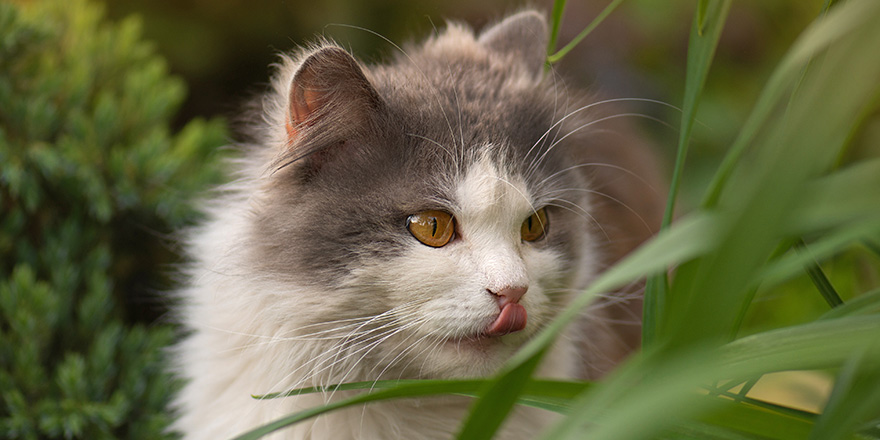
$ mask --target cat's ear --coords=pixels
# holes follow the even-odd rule
[[[522,61],[535,74],[539,74],[543,69],[546,57],[546,50],[549,40],[548,26],[544,15],[534,10],[528,10],[509,16],[501,22],[483,31],[478,39],[479,43],[494,51],[511,55],[516,59]]]
[[[346,51],[338,47],[332,46],[322,48],[307,56],[296,72],[290,85],[288,115],[286,127],[289,142],[293,143],[301,132],[319,123],[323,126],[333,124],[335,133],[345,135],[339,132],[356,128],[359,124],[366,123],[371,116],[381,105],[381,101],[376,92],[364,75],[356,60]]]

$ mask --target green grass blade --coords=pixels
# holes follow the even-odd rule
[[[450,380],[432,380],[416,379],[402,380],[389,380],[354,382],[318,387],[306,387],[283,392],[272,393],[264,395],[254,395],[253,398],[261,400],[283,398],[307,394],[357,390],[373,391],[383,389],[397,388],[403,386],[447,383],[459,389],[464,388],[471,388],[477,390],[485,385],[490,379]],[[559,403],[570,399],[592,386],[589,382],[565,380],[541,379],[532,379],[526,385],[523,396],[534,402],[553,401]],[[476,392],[459,392],[454,393],[467,396],[476,396]]]
[[[818,260],[823,260],[840,252],[848,246],[864,238],[880,231],[880,219],[870,219],[864,222],[854,223],[846,223],[810,244],[810,253],[791,253],[779,258],[762,268],[761,272],[755,277],[755,286],[759,283],[765,287],[771,287],[801,274],[804,267]]]
[[[505,419],[524,389],[526,384],[537,367],[547,349],[546,347],[524,362],[501,374],[480,391],[481,398],[476,400],[457,437],[459,440],[486,439],[492,438]]]
[[[697,108],[723,27],[731,4],[730,0],[701,1],[702,18],[699,13],[695,18],[691,28],[688,50],[684,97],[682,107],[682,121],[679,135],[677,152],[663,223],[664,227],[670,224],[674,214],[674,206],[680,185],[681,176],[687,154],[687,148],[696,117]]]
[[[372,391],[346,399],[292,414],[237,437],[235,440],[256,439],[294,424],[325,413],[352,406],[393,399],[442,395],[457,395],[475,397],[488,384],[489,379],[469,379],[467,380],[399,380],[358,382],[334,385],[325,387],[311,387],[254,397],[260,399],[274,399],[313,393],[358,390],[367,390]],[[516,403],[559,412],[566,412],[569,408],[569,402],[577,396],[590,388],[591,384],[586,382],[551,380],[529,380],[524,384],[523,391]]]
[[[668,290],[669,282],[667,273],[662,273],[649,277],[646,281],[645,290],[643,300],[642,323],[642,335],[641,339],[643,347],[650,347],[656,341],[658,336],[657,331],[660,326],[661,317],[666,316],[666,298],[668,294]]]
[[[766,408],[754,405],[729,401],[725,401],[717,405],[716,409],[700,417],[700,420],[713,426],[722,427],[729,430],[753,435],[759,438],[786,439],[800,440],[806,438],[813,426],[812,417],[804,416],[797,416],[773,411]]]
[[[612,13],[623,0],[612,0],[610,4],[604,8],[596,18],[569,43],[557,52],[548,56],[547,61],[550,64],[558,62],[569,52],[575,47],[600,24]]]
[[[735,375],[744,372],[756,372],[765,373],[779,371],[817,369],[830,368],[841,364],[847,360],[852,353],[868,349],[865,355],[876,361],[880,360],[880,347],[875,343],[880,337],[880,319],[876,316],[851,316],[830,320],[823,320],[766,332],[746,337],[725,345],[722,350],[723,370]]]
[[[809,440],[834,440],[848,438],[855,433],[861,424],[880,414],[880,370],[875,362],[871,362],[862,355],[856,355],[846,363],[838,377],[831,395],[822,415],[817,419],[815,428],[809,436]]]
[[[341,400],[322,406],[294,413],[241,435],[234,440],[252,440],[282,429],[298,422],[332,411],[356,405],[384,400],[447,394],[459,394],[474,393],[484,385],[485,380],[457,380],[451,381],[439,380],[435,381],[416,381],[378,390],[374,392],[361,394],[350,398]]]
[[[708,0],[699,0],[697,3],[697,12],[696,17],[697,23],[697,27],[699,31],[699,35],[701,36],[703,35],[704,27],[706,22],[706,18],[708,6]]]
[[[666,228],[671,222],[674,215],[674,208],[678,193],[692,129],[695,121],[698,104],[708,73],[730,6],[730,0],[709,1],[701,1],[692,25],[688,49],[687,68],[684,97],[682,108],[682,120],[679,135],[677,152],[664,215],[660,228]],[[642,341],[644,346],[650,346],[656,340],[659,329],[663,328],[661,317],[667,316],[665,311],[668,293],[668,281],[666,273],[649,278],[646,285],[643,307]]]
[[[813,257],[813,261],[805,266],[805,269],[812,282],[831,308],[838,307],[844,303],[837,292],[822,270],[818,262]],[[806,248],[806,244],[801,240],[794,247],[801,253],[811,255]]]
[[[807,196],[793,215],[793,228],[791,232],[796,235],[809,235],[850,222],[857,221],[868,218],[880,218],[880,187],[880,159],[873,159],[862,162],[819,179],[809,184],[804,192]]]
[[[880,314],[880,289],[876,289],[864,293],[825,313],[818,319],[835,319],[841,317],[868,314]]]
[[[566,0],[555,0],[551,14],[551,31],[547,49],[548,56],[553,53],[554,53],[558,39],[558,36],[565,8]]]
[[[487,379],[459,380],[406,380],[402,379],[400,380],[386,380],[374,381],[352,382],[316,387],[310,387],[300,388],[283,392],[279,392],[262,395],[252,395],[254,399],[262,400],[282,398],[317,393],[329,393],[339,391],[364,390],[370,391],[410,386],[415,384],[432,386],[435,384],[449,384],[454,387],[463,387],[467,388],[472,387],[476,389],[484,383]]]

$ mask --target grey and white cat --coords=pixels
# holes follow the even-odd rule
[[[206,224],[190,233],[190,284],[181,291],[181,319],[190,332],[175,350],[177,370],[187,382],[174,404],[180,415],[174,427],[188,439],[226,439],[295,411],[348,395],[340,392],[262,401],[250,396],[302,387],[383,379],[488,376],[555,317],[596,274],[650,235],[659,211],[650,162],[630,134],[609,132],[599,104],[565,87],[559,78],[543,69],[548,29],[542,14],[526,11],[512,16],[478,34],[457,23],[385,65],[365,67],[340,47],[327,41],[283,58],[254,128],[257,140],[236,165],[240,176],[208,202]],[[448,438],[455,433],[470,402],[464,397],[445,397],[383,403],[329,414],[279,432],[278,439],[403,439]],[[600,299],[555,346],[540,369],[541,376],[598,378],[637,345],[639,300],[636,294],[619,292]],[[518,409],[503,427],[502,438],[533,438],[550,418],[539,410]]]

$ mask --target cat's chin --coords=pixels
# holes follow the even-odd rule
[[[451,338],[445,341],[437,354],[444,357],[445,371],[439,375],[449,377],[463,377],[491,375],[501,367],[519,347],[519,344],[512,344],[512,340],[520,339],[513,335],[501,336],[490,336],[483,334],[460,338]]]

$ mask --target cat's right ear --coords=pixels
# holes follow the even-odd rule
[[[352,134],[346,132],[365,122],[381,105],[381,100],[364,75],[356,60],[342,48],[331,46],[319,49],[306,57],[297,70],[290,85],[288,112],[286,126],[288,137],[288,144],[292,144],[308,129],[319,124],[323,126],[332,126],[335,133],[343,136]]]
[[[532,73],[537,75],[543,71],[549,37],[549,32],[546,18],[539,12],[532,10],[527,10],[508,17],[499,23],[494,25],[483,31],[479,38],[479,43],[496,52],[512,55],[515,59],[523,62]]]

